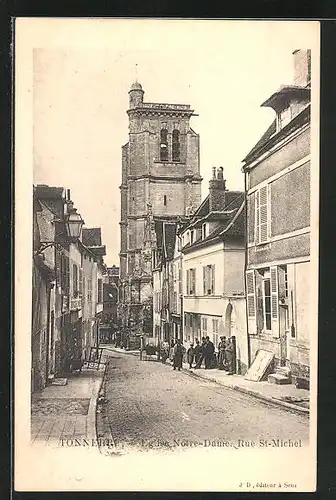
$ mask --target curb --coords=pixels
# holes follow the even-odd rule
[[[125,354],[136,356],[139,356],[139,351],[133,352],[135,351],[118,350],[112,347],[104,347],[101,349],[114,352],[116,353]]]
[[[103,380],[104,374],[103,375],[99,383],[99,385],[97,389],[91,397],[90,400],[89,408],[87,417],[88,431],[88,435],[89,439],[91,439],[95,440],[97,437],[96,419],[97,401]]]
[[[280,400],[272,396],[271,397],[265,396],[257,391],[251,389],[247,389],[243,387],[233,384],[227,385],[220,382],[216,379],[212,377],[206,377],[201,374],[193,372],[188,371],[186,368],[182,368],[182,371],[188,375],[200,379],[214,382],[223,387],[243,393],[254,397],[255,398],[271,404],[282,408],[292,412],[298,413],[309,418],[310,413],[309,409],[290,403]]]

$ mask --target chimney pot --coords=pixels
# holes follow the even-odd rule
[[[223,167],[219,167],[217,171],[217,179],[219,180],[223,180]]]
[[[215,179],[216,179],[216,167],[212,167],[212,174],[213,172],[212,178]]]

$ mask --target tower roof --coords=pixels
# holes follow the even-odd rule
[[[136,81],[137,82],[134,82],[131,86],[130,90],[143,90],[141,85],[140,83]]]

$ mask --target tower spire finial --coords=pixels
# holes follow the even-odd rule
[[[135,82],[138,82],[138,65],[139,64],[135,63]]]

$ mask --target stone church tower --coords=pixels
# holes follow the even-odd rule
[[[121,301],[130,308],[151,299],[151,253],[156,244],[154,226],[157,221],[170,221],[191,214],[201,202],[201,183],[199,155],[199,136],[190,126],[190,117],[195,114],[188,104],[148,103],[143,100],[144,92],[140,83],[136,82],[129,89],[129,108],[127,112],[129,119],[129,140],[122,148],[121,221],[120,277],[123,283]]]

